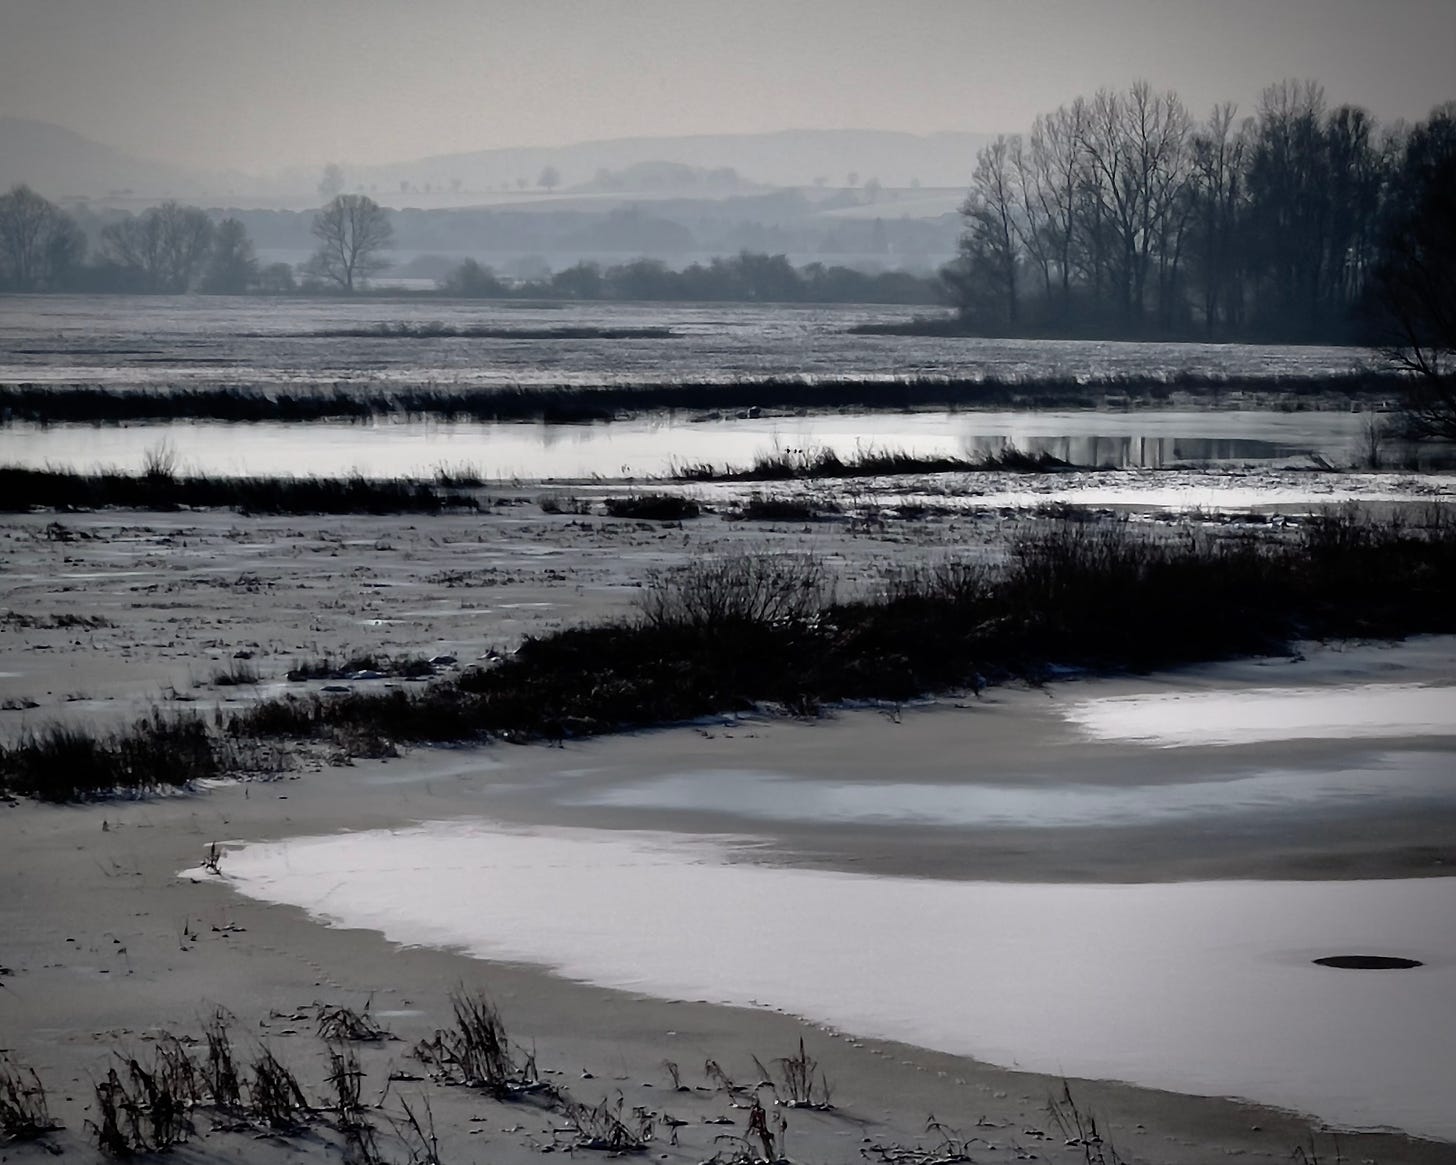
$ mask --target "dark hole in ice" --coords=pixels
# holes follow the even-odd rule
[[[1313,960],[1316,965],[1345,969],[1406,969],[1422,966],[1421,961],[1402,957],[1356,954],[1321,957]]]

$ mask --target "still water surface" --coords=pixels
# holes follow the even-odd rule
[[[646,810],[687,811],[744,819],[814,824],[912,825],[942,828],[1073,828],[1097,826],[1152,826],[1199,819],[1213,826],[1244,817],[1267,825],[1278,814],[1358,814],[1373,808],[1415,810],[1456,807],[1456,788],[1450,752],[1398,751],[1320,770],[1270,768],[1207,780],[1145,784],[1001,783],[982,777],[957,783],[872,782],[811,779],[768,771],[693,770],[562,797],[562,804]]]
[[[472,465],[490,479],[521,480],[643,477],[666,474],[688,463],[745,466],[764,453],[834,448],[844,458],[866,449],[901,449],[920,454],[949,454],[977,458],[1013,446],[1032,453],[1045,451],[1077,465],[1144,468],[1254,461],[1311,464],[1308,455],[1315,452],[1335,463],[1347,463],[1357,454],[1366,417],[1344,412],[1303,413],[1143,410],[1132,412],[947,412],[698,420],[682,415],[586,424],[390,422],[289,424],[285,423],[12,426],[0,428],[0,464],[140,470],[148,451],[165,442],[175,451],[182,471],[228,475],[363,474],[374,477],[429,476],[439,465]]]

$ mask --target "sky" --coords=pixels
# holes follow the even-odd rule
[[[127,152],[193,167],[263,173],[330,159],[367,165],[493,147],[565,144],[603,138],[814,128],[1023,132],[1036,114],[1103,86],[1124,87],[1138,77],[1179,92],[1198,116],[1221,99],[1251,110],[1263,86],[1286,77],[1317,79],[1332,101],[1363,104],[1384,121],[1421,118],[1439,101],[1456,98],[1456,0],[576,0],[0,0],[0,114],[54,122]]]

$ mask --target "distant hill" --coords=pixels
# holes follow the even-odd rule
[[[200,196],[212,183],[205,177],[168,164],[141,158],[96,142],[70,130],[46,122],[0,116],[0,190],[25,182],[47,198],[94,197],[125,193],[134,198],[176,197]]]
[[[387,165],[355,166],[341,160],[347,190],[367,190],[384,205],[441,208],[540,199],[542,174],[550,174],[555,199],[571,194],[619,198],[677,196],[717,199],[769,188],[823,188],[826,194],[852,186],[906,190],[911,187],[965,189],[977,153],[990,135],[966,133],[916,134],[848,129],[603,140],[558,147],[497,149],[437,156]],[[24,182],[51,198],[87,197],[134,208],[170,196],[214,206],[304,208],[317,205],[322,167],[296,167],[269,175],[200,172],[126,153],[54,124],[0,116],[0,190]]]
[[[843,130],[791,130],[773,133],[613,139],[564,146],[487,150],[422,158],[415,161],[378,166],[343,166],[348,185],[376,188],[376,196],[401,192],[401,182],[414,189],[482,191],[534,187],[545,169],[552,167],[565,187],[596,183],[603,172],[628,173],[652,163],[671,163],[708,171],[732,169],[747,183],[777,186],[843,186],[875,180],[886,186],[962,187],[968,184],[976,153],[993,135],[972,133],[942,133],[930,135],[849,129]],[[315,173],[293,172],[294,184],[318,179]]]

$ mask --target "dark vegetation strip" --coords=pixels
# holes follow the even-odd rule
[[[770,704],[809,715],[826,703],[863,699],[902,700],[939,691],[973,689],[1014,678],[1043,679],[1057,666],[1113,672],[1284,651],[1296,640],[1456,632],[1456,520],[1434,508],[1420,523],[1376,523],[1349,512],[1312,519],[1293,533],[1182,533],[1173,537],[1134,530],[1122,522],[1060,523],[1014,540],[1006,565],[994,569],[963,561],[909,569],[873,598],[836,600],[831,576],[813,558],[761,556],[706,560],[654,579],[634,617],[528,638],[514,655],[488,668],[472,668],[415,688],[267,699],[232,714],[214,734],[199,720],[152,718],[128,733],[98,739],[55,727],[0,749],[0,789],[62,801],[127,788],[180,783],[225,769],[232,751],[269,740],[323,740],[360,752],[386,754],[398,743],[556,740],[633,729]]]
[[[359,653],[338,661],[328,656],[297,661],[286,673],[286,679],[294,682],[325,679],[343,680],[363,674],[372,677],[388,676],[415,679],[435,676],[438,668],[454,662],[453,657],[395,656]]]
[[[1278,651],[1300,637],[1394,636],[1456,630],[1456,525],[1446,518],[1420,529],[1335,517],[1313,521],[1291,541],[1264,534],[1159,540],[1128,531],[1122,524],[1071,525],[1018,540],[1003,571],[959,563],[909,572],[874,599],[835,601],[823,567],[809,559],[747,558],[709,561],[656,581],[636,619],[575,628],[527,641],[513,657],[490,669],[472,669],[421,691],[266,701],[235,715],[228,731],[240,737],[316,737],[337,731],[370,732],[390,741],[451,741],[495,736],[526,740],[604,733],[773,703],[807,713],[827,702],[872,698],[897,700],[1016,677],[1040,678],[1055,664],[1099,670],[1141,668]]]
[[[234,478],[145,473],[132,475],[116,472],[82,473],[58,470],[0,466],[0,511],[25,512],[35,508],[86,510],[113,507],[166,511],[181,508],[234,508],[250,514],[354,514],[435,513],[449,509],[477,509],[476,497],[426,483],[402,479],[336,478]]]
[[[951,455],[921,455],[894,449],[861,449],[845,460],[831,447],[761,454],[747,467],[717,467],[709,463],[696,463],[678,467],[671,476],[679,481],[762,481],[899,475],[923,473],[1001,471],[1037,473],[1069,470],[1078,467],[1046,452],[1031,454],[1012,445],[979,458],[970,458]]]
[[[147,793],[188,787],[196,781],[224,776],[229,770],[230,752],[202,718],[193,713],[171,714],[155,711],[127,728],[102,734],[78,727],[55,723],[25,735],[13,746],[0,746],[0,792],[55,802],[81,801],[107,795]]]
[[[409,416],[485,421],[538,420],[565,422],[608,420],[627,414],[680,410],[823,409],[870,411],[1021,406],[1049,408],[1094,407],[1112,397],[1164,403],[1175,393],[1216,400],[1228,394],[1268,401],[1316,402],[1321,398],[1388,400],[1400,397],[1410,378],[1395,372],[1353,373],[1247,378],[1185,373],[1166,378],[1128,375],[1084,379],[1050,376],[1033,379],[915,377],[902,379],[844,378],[822,379],[778,378],[698,383],[617,384],[593,386],[531,385],[484,387],[305,386],[297,388],[226,385],[203,388],[173,386],[139,389],[29,383],[0,385],[0,422],[83,423],[162,420],[270,421],[283,422]]]
[[[701,507],[694,499],[668,493],[642,493],[619,498],[608,498],[604,500],[604,507],[609,517],[670,522],[700,517]]]

